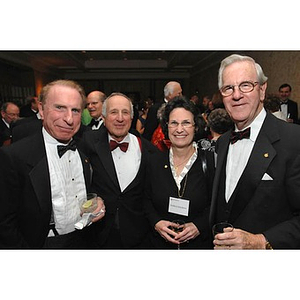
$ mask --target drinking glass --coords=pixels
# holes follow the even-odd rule
[[[88,193],[87,196],[87,198],[82,200],[81,201],[80,207],[82,215],[84,213],[91,213],[96,209],[98,205],[97,204],[97,194],[95,193]]]
[[[182,220],[181,220],[177,219],[179,220],[174,220],[171,222],[176,224],[176,226],[171,226],[170,229],[177,233],[182,232],[184,230],[185,222]],[[177,249],[180,250],[180,244],[178,244]]]
[[[213,225],[212,230],[213,236],[214,236],[219,233],[223,233],[225,228],[231,228],[227,230],[229,231],[233,231],[234,228],[233,225],[227,222],[221,222],[219,223]]]

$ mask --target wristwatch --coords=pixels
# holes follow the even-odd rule
[[[265,237],[266,242],[265,247],[266,250],[273,250],[273,248],[267,238]]]

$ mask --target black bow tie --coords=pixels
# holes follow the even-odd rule
[[[250,127],[246,128],[245,130],[241,131],[236,131],[238,132],[232,131],[230,139],[230,143],[233,144],[237,142],[239,140],[241,140],[245,138],[250,138]]]
[[[70,150],[75,151],[76,149],[76,144],[74,140],[72,140],[67,146],[59,145],[57,146],[58,154],[60,158],[63,156],[66,151]]]
[[[126,152],[128,148],[129,144],[128,142],[119,143],[113,140],[110,140],[109,146],[110,144],[110,150],[112,151],[116,149],[118,147],[124,152]]]
[[[286,102],[288,101],[284,102],[282,100],[281,105],[287,105],[288,103]]]
[[[96,121],[98,120],[92,119],[90,123],[90,126],[93,127],[95,125],[97,127],[100,121],[101,120]]]

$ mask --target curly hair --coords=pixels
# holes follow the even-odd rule
[[[215,132],[219,134],[222,134],[229,130],[233,128],[233,122],[226,110],[222,108],[219,108],[215,109],[209,114],[208,119],[208,127],[212,129]]]
[[[202,116],[201,116],[193,103],[182,96],[179,96],[174,98],[166,104],[162,112],[160,123],[163,132],[165,136],[165,138],[169,139],[168,132],[168,125],[170,113],[175,109],[178,108],[183,108],[188,111],[189,111],[193,114],[195,126],[195,135],[194,140],[197,140],[196,133],[199,133],[199,131],[204,132],[205,122]]]

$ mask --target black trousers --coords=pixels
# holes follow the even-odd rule
[[[66,234],[62,235],[58,235],[51,237],[47,237],[45,243],[43,247],[45,249],[87,249],[87,245],[85,237],[83,232],[79,230],[74,230],[76,231]]]

